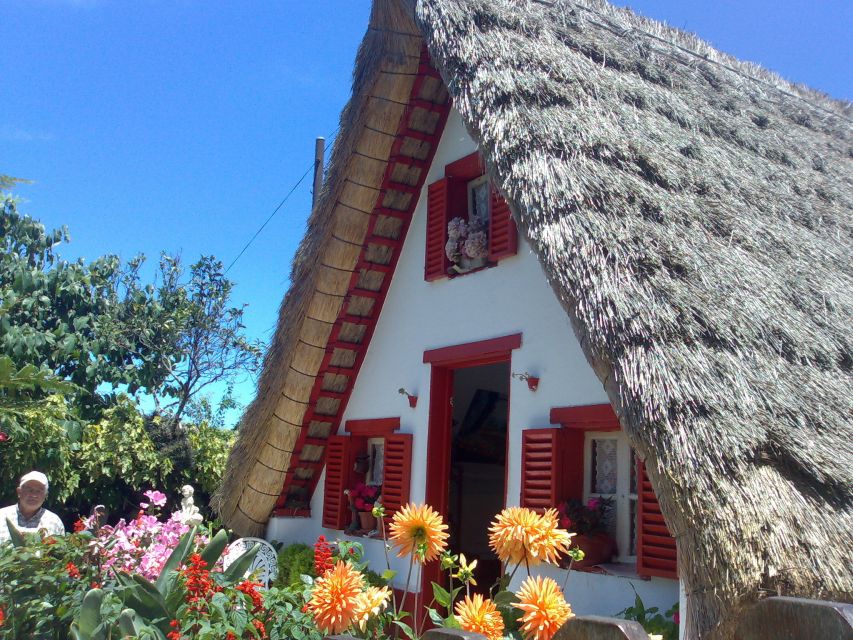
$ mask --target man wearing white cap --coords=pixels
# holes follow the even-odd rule
[[[44,530],[47,535],[63,535],[65,531],[64,526],[59,517],[42,506],[46,498],[49,485],[47,476],[43,473],[36,471],[31,471],[21,477],[17,490],[19,500],[17,504],[0,509],[0,544],[11,540],[6,518],[21,532],[33,532]]]

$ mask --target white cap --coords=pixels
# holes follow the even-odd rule
[[[26,482],[31,481],[36,481],[43,485],[46,492],[49,487],[48,477],[44,473],[37,471],[31,471],[21,476],[18,487],[22,487]]]

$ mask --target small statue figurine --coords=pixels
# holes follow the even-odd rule
[[[194,504],[194,497],[193,499],[194,490],[191,485],[184,485],[181,489],[182,496],[181,505],[181,520],[187,525],[191,527],[200,525],[203,520],[203,516],[199,513],[199,509]]]

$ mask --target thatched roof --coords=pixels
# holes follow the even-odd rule
[[[600,1],[420,0],[411,15],[405,0],[377,2],[356,71],[353,100],[343,116],[342,138],[329,173],[329,192],[341,189],[341,171],[353,169],[352,137],[359,135],[352,113],[377,75],[367,61],[419,44],[407,33],[420,32],[462,117],[573,324],[588,359],[604,385],[630,439],[644,458],[670,528],[678,540],[680,572],[688,594],[688,610],[682,614],[693,635],[727,637],[737,610],[762,589],[850,600],[853,592],[853,336],[853,107],[720,53],[693,37]],[[288,375],[318,264],[336,252],[329,242],[329,200],[316,209],[294,266],[293,286],[282,306],[281,324],[267,359],[257,398],[248,410],[221,494],[221,514],[236,527],[246,527],[241,512],[268,513],[276,499],[246,490],[273,430],[268,398],[297,388]]]

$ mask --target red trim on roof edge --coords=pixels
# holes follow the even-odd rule
[[[415,208],[428,171],[423,169],[417,186],[412,188],[414,194],[406,211],[391,211],[383,207],[385,192],[398,186],[391,178],[401,149],[406,137],[411,137],[432,142],[429,156],[422,162],[430,166],[445,126],[450,109],[450,100],[443,104],[427,103],[417,97],[426,77],[439,77],[437,71],[431,67],[428,53],[425,46],[422,50],[419,75],[415,78],[407,107],[400,120],[396,139],[392,146],[384,177],[369,223],[363,247],[350,281],[347,298],[359,295],[357,285],[360,268],[386,273],[382,285],[376,297],[371,316],[357,319],[367,327],[361,343],[337,343],[342,323],[351,321],[347,313],[348,304],[343,305],[327,344],[356,352],[356,358],[351,370],[330,365],[335,350],[327,348],[313,387],[311,396],[282,486],[281,493],[271,514],[286,516],[294,512],[294,507],[285,507],[290,486],[300,486],[305,488],[304,503],[309,505],[325,461],[325,449],[319,462],[300,461],[302,449],[308,442],[308,433],[312,419],[331,423],[330,434],[336,434],[381,311],[408,229]],[[387,239],[374,234],[378,216],[392,214],[403,221],[389,265],[374,264],[366,260],[367,245],[375,239],[383,242]],[[434,132],[429,134],[409,129],[411,113],[416,108],[426,108],[440,115]],[[322,388],[324,374],[330,371],[347,375],[349,379],[344,393],[325,392]],[[332,415],[316,414],[317,401],[323,396],[338,400],[337,410]],[[297,468],[310,468],[315,471],[309,480],[296,477]],[[297,510],[304,513],[307,507],[300,505]]]
[[[428,350],[424,352],[423,359],[424,363],[448,366],[460,361],[469,361],[473,359],[489,359],[494,356],[500,356],[504,358],[511,351],[520,347],[522,342],[522,333],[516,333],[507,336]]]

